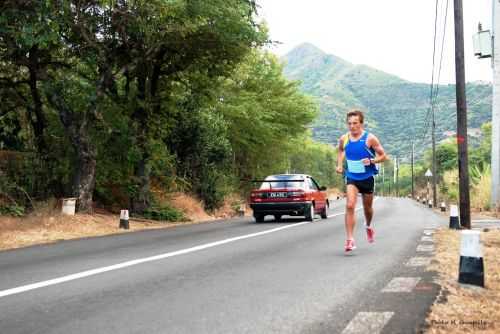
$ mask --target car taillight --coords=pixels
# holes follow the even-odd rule
[[[289,191],[288,193],[288,197],[293,198],[295,200],[299,200],[305,198],[305,192],[303,191]]]
[[[263,196],[264,198],[264,193],[260,192],[252,192],[250,196],[252,201],[258,201],[262,200]]]

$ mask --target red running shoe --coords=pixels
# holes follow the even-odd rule
[[[367,239],[369,243],[373,243],[374,241],[374,229],[372,227],[368,227],[368,226],[366,227]]]
[[[346,240],[345,248],[345,252],[350,252],[357,248],[356,247],[354,244],[354,240],[350,239],[351,240]]]

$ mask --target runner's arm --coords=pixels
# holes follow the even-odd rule
[[[337,167],[336,169],[337,173],[343,173],[343,162],[345,155],[345,153],[343,145],[344,140],[344,136],[341,136],[339,140],[337,156]]]
[[[371,159],[371,162],[375,164],[378,163],[384,162],[388,158],[379,140],[375,135],[371,134],[370,135],[368,139],[368,147],[373,148],[377,156],[373,159]]]

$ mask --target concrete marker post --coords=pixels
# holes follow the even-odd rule
[[[120,219],[119,228],[129,229],[129,214],[128,210],[121,210],[120,215]]]
[[[238,210],[238,214],[241,218],[242,217],[245,215],[245,204],[243,203],[241,203]]]
[[[452,229],[460,229],[459,219],[458,214],[458,206],[456,205],[450,205],[450,211],[449,228]]]
[[[428,208],[432,208],[433,206],[433,200],[431,199],[429,199],[428,206]]]
[[[461,283],[474,285],[484,287],[484,265],[480,242],[480,231],[476,230],[463,230],[461,233],[461,247],[460,251],[459,274],[458,282]]]
[[[62,201],[62,214],[69,215],[75,215],[76,209],[77,198],[64,198]]]
[[[441,207],[440,205],[441,212],[446,212],[446,204],[445,202],[441,202]]]

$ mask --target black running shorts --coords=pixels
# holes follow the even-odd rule
[[[374,177],[372,176],[368,178],[363,180],[355,180],[348,178],[347,179],[346,183],[347,185],[351,184],[357,187],[358,191],[362,194],[372,194],[374,191]]]

